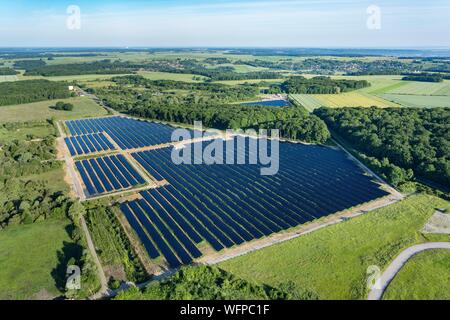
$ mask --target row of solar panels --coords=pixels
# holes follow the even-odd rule
[[[103,133],[93,133],[95,134],[82,135],[78,136],[66,137],[65,140],[67,146],[72,156],[84,155],[106,151],[115,150],[114,146],[106,137]]]
[[[162,254],[165,258],[171,267],[177,267],[183,264],[188,264],[202,255],[201,251],[195,245],[203,240],[197,233],[174,208],[160,192],[163,188],[161,190],[157,189],[141,192],[142,199],[127,203],[121,204],[121,209],[129,222],[136,232],[151,258],[155,258]]]
[[[140,184],[144,184],[145,180],[131,165],[124,156],[120,154],[106,157],[102,157],[74,162],[80,174],[89,196],[93,196],[127,189]]]
[[[172,134],[175,129],[167,125],[144,121],[139,121],[134,119],[116,116],[117,117],[111,117],[87,119],[65,121],[69,130],[72,135],[83,135],[95,133],[105,132],[123,149],[131,149],[168,143],[172,141]]]

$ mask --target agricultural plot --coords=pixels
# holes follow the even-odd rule
[[[321,107],[324,106],[322,102],[317,99],[312,95],[308,94],[291,94],[289,97],[296,103],[302,106],[311,112],[316,109]]]
[[[86,119],[70,121],[66,121],[66,124],[69,130],[72,135],[81,135],[105,132],[118,144],[120,148],[125,150],[130,149],[139,148],[167,143],[171,142],[171,137],[172,133],[175,129],[166,125],[122,117],[111,117],[92,119]]]
[[[426,108],[445,107],[450,107],[450,96],[435,96],[417,95],[395,94],[384,94],[380,96],[385,99],[402,105],[406,107]]]
[[[399,105],[397,104],[379,97],[363,93],[355,92],[349,92],[351,93],[333,94],[313,95],[315,99],[316,99],[324,106],[332,108],[347,107],[370,107],[375,106],[383,108],[384,107],[399,107]]]
[[[122,204],[122,210],[152,258],[163,255],[171,267],[187,264],[202,254],[198,250],[198,244],[205,241],[217,251],[270,235],[370,201],[388,194],[375,183],[341,151],[326,147],[286,143],[280,143],[280,168],[278,174],[271,176],[260,176],[261,165],[175,165],[171,159],[171,147],[133,153],[133,157],[157,180],[166,180],[170,185],[141,193],[142,199]],[[256,155],[249,147],[250,138],[245,138],[245,147],[235,141],[242,138],[235,138],[234,148],[223,150],[225,156],[236,159],[238,153],[245,155],[247,160]],[[205,148],[207,142],[195,143],[185,147]]]
[[[381,107],[399,107],[398,104],[384,99],[380,97],[360,92],[349,92],[351,93],[333,94],[313,94],[315,95],[301,94],[291,95],[290,97],[298,103],[304,106],[307,110],[312,111],[323,106],[324,107],[334,108],[347,107],[370,107],[374,106]]]
[[[67,137],[64,139],[67,146],[70,152],[71,156],[75,156],[84,155],[106,151],[115,150],[114,146],[106,137],[103,133],[92,133],[94,134],[81,135],[77,136]]]
[[[423,82],[406,82],[406,84],[393,89],[384,93],[391,94],[414,95],[439,96],[450,96],[450,83],[446,82],[439,83]]]
[[[145,179],[137,172],[125,158],[124,156],[119,154],[107,157],[102,157],[78,161],[75,164],[79,172],[83,182],[86,188],[87,194],[90,197],[112,192],[124,190],[145,183]]]

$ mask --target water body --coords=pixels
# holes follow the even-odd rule
[[[281,99],[279,100],[271,100],[252,102],[246,102],[241,104],[248,105],[257,105],[261,106],[280,107],[285,107],[290,106],[289,102],[285,100]]]

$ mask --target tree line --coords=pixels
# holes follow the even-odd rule
[[[380,173],[394,185],[399,186],[406,182],[414,180],[414,177],[423,178],[445,186],[450,185],[450,108],[432,108],[428,109],[410,108],[391,108],[387,109],[371,108],[347,108],[335,109],[319,108],[314,113],[326,122],[331,129],[362,153],[370,166]]]
[[[308,79],[302,76],[294,76],[296,77],[291,77],[282,83],[272,85],[269,90],[270,93],[304,94],[337,94],[352,91],[370,86],[369,82],[365,80],[349,80],[345,79],[339,80],[335,80],[328,77],[321,76]]]
[[[70,97],[74,95],[68,89],[67,83],[59,82],[54,82],[46,80],[25,80],[27,81],[6,82],[0,83],[0,106],[5,105],[21,104],[56,99],[62,99]]]
[[[283,137],[315,143],[323,143],[331,136],[324,122],[315,116],[307,113],[303,108],[295,107],[278,108],[246,105],[232,103],[237,99],[254,98],[258,88],[252,85],[229,86],[214,84],[195,84],[172,81],[153,81],[137,78],[132,76],[114,80],[117,85],[96,90],[96,94],[109,106],[119,111],[140,117],[178,123],[192,124],[196,121],[202,121],[205,126],[221,129],[261,129],[265,128],[280,129]],[[127,85],[131,80],[135,85]],[[184,92],[175,91],[175,88]]]

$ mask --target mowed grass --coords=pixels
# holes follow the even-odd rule
[[[450,96],[436,96],[416,95],[394,94],[385,94],[381,95],[383,99],[391,101],[402,105],[406,107],[426,108],[443,107],[450,107]]]
[[[383,270],[399,253],[409,246],[426,241],[419,231],[431,216],[437,207],[450,208],[450,203],[439,198],[427,195],[422,194],[412,196],[398,203],[368,213],[350,220],[336,224],[286,242],[278,244],[223,262],[218,266],[233,273],[239,277],[277,286],[281,283],[292,281],[299,287],[308,288],[317,292],[321,299],[364,299],[367,295],[366,281],[367,275],[367,268],[372,265],[377,265]]]
[[[238,85],[247,83],[252,84],[268,83],[269,84],[280,83],[284,81],[284,79],[280,79],[282,78],[278,79],[257,79],[237,80],[232,80],[214,81],[214,83],[216,83],[230,85]]]
[[[405,85],[399,86],[390,90],[384,92],[382,93],[394,94],[415,95],[438,96],[450,96],[450,83],[446,82],[439,83],[423,82],[410,82],[404,81]]]
[[[201,75],[189,74],[179,74],[175,73],[159,72],[143,71],[139,71],[138,74],[149,80],[169,80],[187,82],[200,82],[203,80],[207,79],[207,77],[199,76]],[[202,80],[194,80],[194,77],[201,79]]]
[[[384,300],[450,300],[450,250],[442,249],[437,249],[420,253],[410,259],[400,271],[389,285],[383,296]]]
[[[51,272],[58,264],[58,251],[62,250],[65,242],[70,244],[71,240],[65,229],[70,220],[60,220],[50,219],[45,221],[27,225],[13,226],[0,231],[0,299],[18,299],[41,298],[51,298],[60,295]]]
[[[0,82],[17,81],[18,79],[19,78],[15,75],[0,75]]]
[[[324,106],[322,102],[317,99],[312,95],[306,94],[292,94],[288,96],[296,103],[303,106],[304,107],[309,111],[311,112],[320,107]]]
[[[0,123],[26,121],[41,121],[54,117],[57,119],[74,119],[86,117],[102,116],[107,114],[106,110],[87,97],[76,97],[74,98],[62,99],[39,102],[9,106],[4,106],[0,107]],[[59,101],[67,102],[74,104],[74,109],[71,111],[62,111],[54,110],[50,107],[55,105]]]
[[[369,107],[376,106],[381,108],[388,107],[399,107],[399,105],[379,97],[363,93],[355,92],[350,92],[348,93],[336,94],[314,95],[314,99],[315,98],[325,106],[330,108],[349,107]]]

